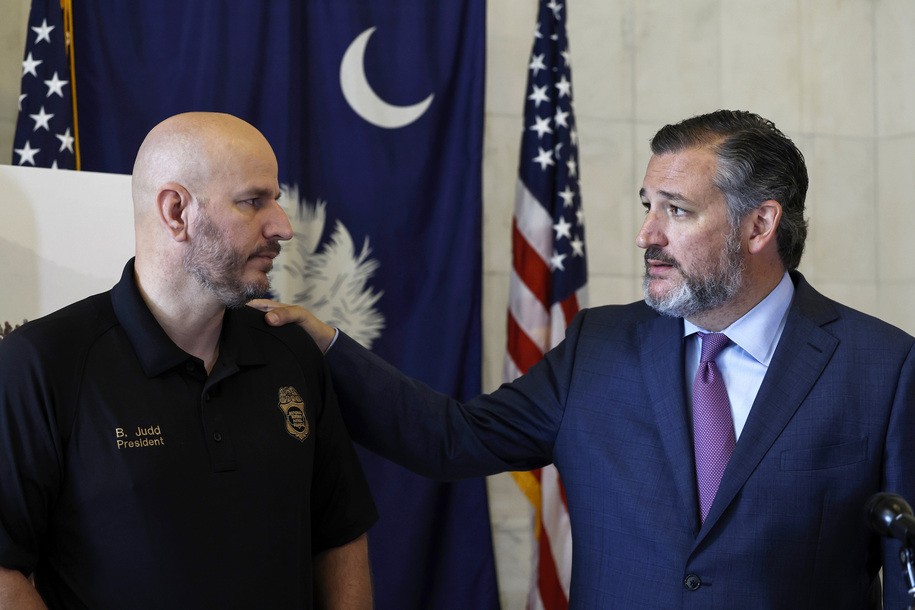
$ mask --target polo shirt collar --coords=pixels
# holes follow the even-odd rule
[[[136,282],[134,262],[132,257],[127,263],[120,279],[111,292],[112,305],[118,320],[124,330],[147,377],[153,377],[191,360],[203,366],[199,359],[185,352],[176,345],[158,323],[143,299]],[[229,309],[225,314],[220,340],[220,354],[218,360],[219,365],[251,366],[266,363],[266,354],[256,347],[257,343],[250,338],[254,330],[244,319],[242,311]]]

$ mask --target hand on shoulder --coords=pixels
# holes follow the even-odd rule
[[[335,329],[321,321],[309,311],[302,307],[293,305],[288,305],[268,299],[255,299],[246,304],[251,307],[265,312],[265,322],[271,326],[280,326],[291,323],[297,324],[309,334],[322,351],[326,351],[335,336]]]

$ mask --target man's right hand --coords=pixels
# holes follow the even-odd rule
[[[247,305],[260,310],[266,312],[265,319],[268,325],[275,326],[280,326],[291,323],[297,324],[309,334],[323,352],[327,350],[335,336],[336,330],[320,320],[309,311],[299,306],[288,305],[267,299],[257,299],[249,301]]]

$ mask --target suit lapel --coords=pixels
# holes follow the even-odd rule
[[[665,454],[673,472],[676,488],[683,506],[682,514],[687,518],[689,527],[695,531],[699,518],[695,487],[695,477],[689,411],[685,401],[683,331],[681,318],[659,317],[640,323],[640,361]]]
[[[836,318],[837,314],[829,301],[812,289],[799,274],[794,276],[798,284],[785,326],[777,348],[721,482],[717,495],[697,540],[697,545],[732,501],[781,433],[819,378],[838,345],[838,339],[823,329],[822,325]]]

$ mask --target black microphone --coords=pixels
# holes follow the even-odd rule
[[[867,520],[872,529],[881,535],[898,539],[905,545],[915,548],[915,517],[909,504],[900,495],[882,492],[874,495],[866,502],[865,511]]]

